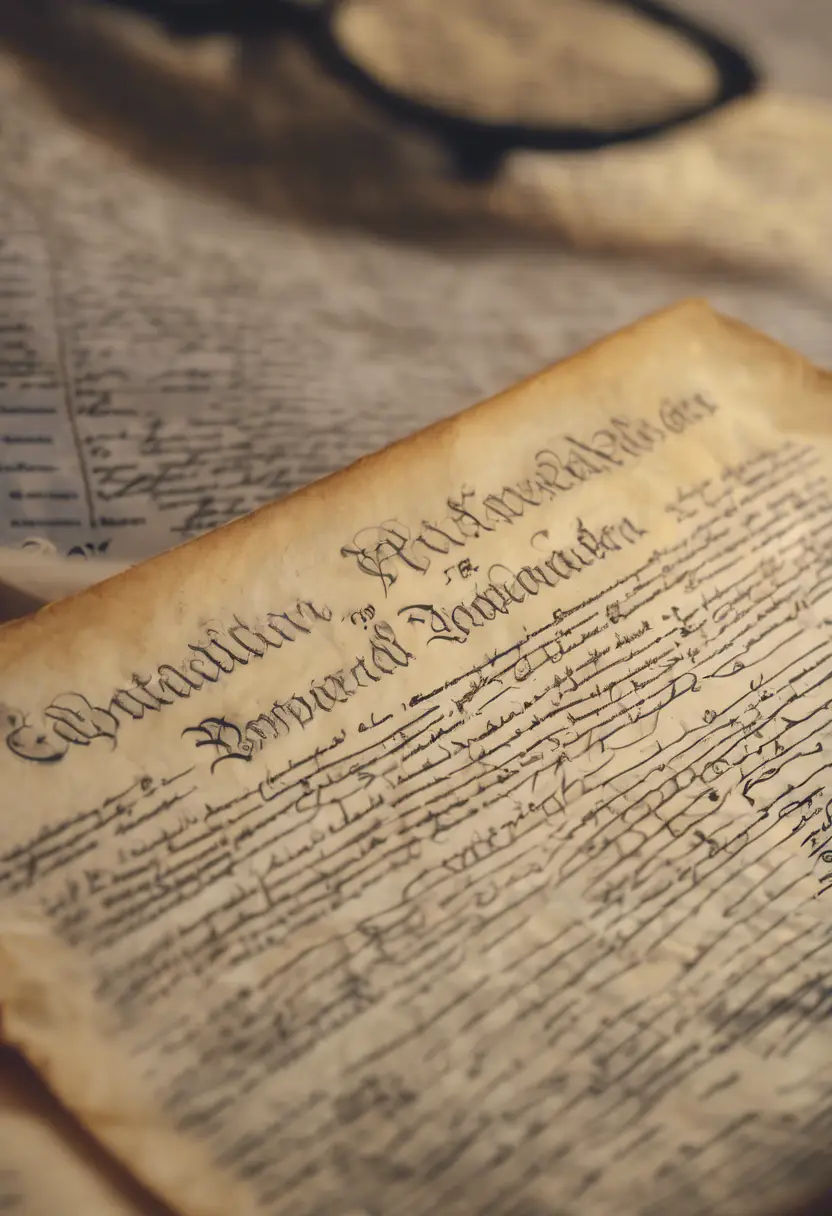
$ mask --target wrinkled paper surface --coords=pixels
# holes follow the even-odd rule
[[[832,859],[828,780],[831,574],[829,547],[832,380],[789,351],[694,302],[657,315],[491,400],[289,498],[0,631],[3,708],[0,783],[11,794],[0,817],[0,994],[4,1033],[93,1137],[147,1188],[181,1213],[449,1213],[749,1213],[783,1210],[829,1182],[832,1028],[828,1014]]]

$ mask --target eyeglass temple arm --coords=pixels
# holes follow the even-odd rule
[[[160,23],[171,37],[196,38],[211,35],[228,35],[234,37],[274,34],[307,26],[321,7],[321,0],[95,0],[100,4],[113,8],[130,9]]]

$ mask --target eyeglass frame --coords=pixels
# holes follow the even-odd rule
[[[397,122],[429,134],[445,146],[460,177],[471,182],[488,182],[498,173],[507,154],[521,150],[557,153],[586,153],[613,146],[649,140],[693,122],[759,90],[761,74],[745,52],[701,24],[655,0],[606,0],[678,35],[703,55],[717,73],[716,90],[708,100],[684,106],[668,117],[616,128],[530,124],[525,122],[481,120],[421,101],[385,86],[344,51],[335,32],[337,13],[352,0],[213,0],[186,0],[181,6],[160,0],[97,0],[102,3],[133,9],[161,22],[171,36],[185,37],[224,34],[245,39],[290,33],[303,42],[318,65],[353,92]]]

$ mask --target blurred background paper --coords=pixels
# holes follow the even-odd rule
[[[643,249],[646,253],[677,252],[743,268],[786,274],[803,281],[812,294],[832,300],[832,110],[825,102],[765,94],[744,101],[690,129],[669,136],[661,144],[605,151],[592,161],[585,158],[525,158],[522,177],[537,188],[543,208],[549,207],[556,221],[577,245]]]
[[[50,547],[14,566],[3,558],[0,580],[49,596],[110,572],[99,562],[131,563],[221,524],[470,403],[675,298],[698,294],[824,364],[832,363],[832,77],[832,7],[811,0],[688,0],[677,8],[733,39],[762,67],[764,92],[661,138],[586,154],[515,153],[492,182],[470,184],[455,179],[439,144],[400,128],[329,77],[293,39],[174,41],[151,21],[98,4],[9,0],[0,14],[0,284],[0,545],[13,550],[34,538]],[[353,0],[339,17],[339,35],[358,59],[389,84],[481,117],[522,116],[549,121],[638,121],[709,96],[713,71],[686,43],[605,0]]]

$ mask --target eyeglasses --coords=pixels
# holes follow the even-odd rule
[[[423,0],[97,0],[143,13],[161,23],[171,36],[186,38],[223,34],[247,40],[287,34],[300,40],[325,71],[394,120],[435,138],[445,147],[460,177],[470,181],[487,181],[496,175],[506,155],[519,149],[576,154],[656,137],[705,116],[760,87],[760,75],[744,52],[707,28],[654,0]],[[696,98],[674,96],[673,85],[626,71],[628,51],[649,33],[664,39],[697,80]],[[617,47],[619,111],[604,98],[603,65],[594,64],[602,43]]]

